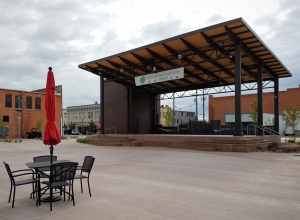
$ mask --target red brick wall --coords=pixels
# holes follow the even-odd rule
[[[9,116],[9,123],[4,123],[9,129],[9,138],[17,138],[18,134],[18,125],[19,121],[18,116],[22,117],[21,118],[21,131],[22,137],[26,137],[26,132],[29,132],[32,128],[36,128],[36,127],[40,120],[42,127],[43,131],[45,126],[46,121],[45,104],[44,105],[45,99],[45,95],[42,93],[32,92],[18,91],[12,90],[0,89],[0,119],[2,120],[5,115]],[[61,126],[60,122],[61,116],[61,108],[62,110],[61,101],[62,96],[56,95],[56,125],[60,131]],[[17,112],[15,108],[15,95],[22,95],[22,112]],[[6,93],[12,95],[12,108],[5,107],[5,97]],[[32,96],[32,109],[26,109],[26,96]],[[35,109],[35,97],[41,97],[41,110]]]
[[[209,120],[221,120],[221,123],[224,124],[224,113],[234,113],[234,96],[217,97],[209,96]],[[279,91],[279,100],[280,112],[281,112],[288,107],[296,107],[300,109],[300,87],[296,88],[292,88],[285,91]],[[242,112],[246,113],[248,112],[252,112],[253,110],[252,104],[257,102],[257,96],[255,93],[250,95],[242,95],[241,106]],[[273,92],[269,92],[264,94],[263,99],[263,113],[274,113],[273,102]]]

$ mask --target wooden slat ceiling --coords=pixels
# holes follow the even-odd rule
[[[259,64],[263,69],[263,80],[271,80],[275,78],[291,77],[291,73],[267,47],[242,18],[239,18],[225,22],[187,33],[170,38],[148,45],[110,56],[78,65],[83,69],[98,75],[102,74],[104,77],[129,86],[134,86],[134,77],[140,75],[147,74],[180,67],[185,67],[185,78],[172,81],[165,82],[144,86],[146,88],[156,93],[172,92],[200,88],[204,88],[234,84],[234,62],[235,42],[240,41],[242,50],[242,83],[256,82],[257,69]]]

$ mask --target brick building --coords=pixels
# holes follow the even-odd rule
[[[25,91],[6,89],[0,89],[0,120],[3,122],[4,126],[8,128],[8,138],[25,138],[27,132],[30,132],[32,128],[40,128],[42,132],[46,123],[45,100],[45,93],[44,89],[32,91]],[[56,124],[59,130],[61,127],[61,120],[62,98],[62,92],[61,86],[56,86]]]
[[[209,120],[220,120],[223,126],[225,122],[225,118],[226,114],[234,114],[234,96],[229,96],[217,97],[209,96]],[[300,109],[300,86],[297,88],[291,88],[284,91],[279,91],[279,112],[281,113],[289,107],[298,108]],[[253,112],[254,107],[257,102],[257,94],[248,94],[242,96],[241,103],[241,111],[245,114]],[[263,94],[263,113],[268,114],[274,114],[274,106],[273,102],[274,98],[273,92],[267,92]]]

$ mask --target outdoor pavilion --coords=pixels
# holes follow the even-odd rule
[[[257,121],[258,127],[263,127],[263,81],[274,81],[274,130],[279,131],[279,99],[278,95],[279,87],[279,79],[292,76],[289,71],[269,48],[264,43],[242,18],[238,18],[173,37],[131,50],[78,65],[79,67],[100,76],[101,100],[101,122],[103,127],[102,132],[104,133],[106,120],[110,121],[106,116],[106,111],[113,111],[113,106],[106,110],[107,99],[114,99],[115,96],[111,95],[112,90],[122,91],[114,88],[106,95],[106,82],[112,81],[116,84],[121,85],[127,90],[126,102],[128,127],[130,127],[130,123],[136,95],[131,95],[134,93],[152,95],[150,99],[152,103],[148,106],[156,106],[151,110],[152,126],[157,119],[157,104],[154,97],[161,94],[165,93],[230,85],[234,85],[235,101],[235,136],[242,136],[241,103],[241,84],[246,83],[257,83]],[[175,80],[139,86],[135,86],[135,77],[161,71],[174,69],[180,67],[184,67],[184,78]],[[125,133],[139,133],[129,129]],[[135,115],[144,110],[140,109],[135,111]],[[115,100],[119,105],[121,100]]]

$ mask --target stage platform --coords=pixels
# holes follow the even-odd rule
[[[163,147],[178,148],[189,149],[193,149],[207,151],[239,152],[254,152],[260,150],[266,150],[270,147],[280,144],[280,136],[272,135],[264,136],[242,136],[220,135],[179,135],[153,134],[99,134],[87,138],[87,143],[102,146],[140,146]]]

